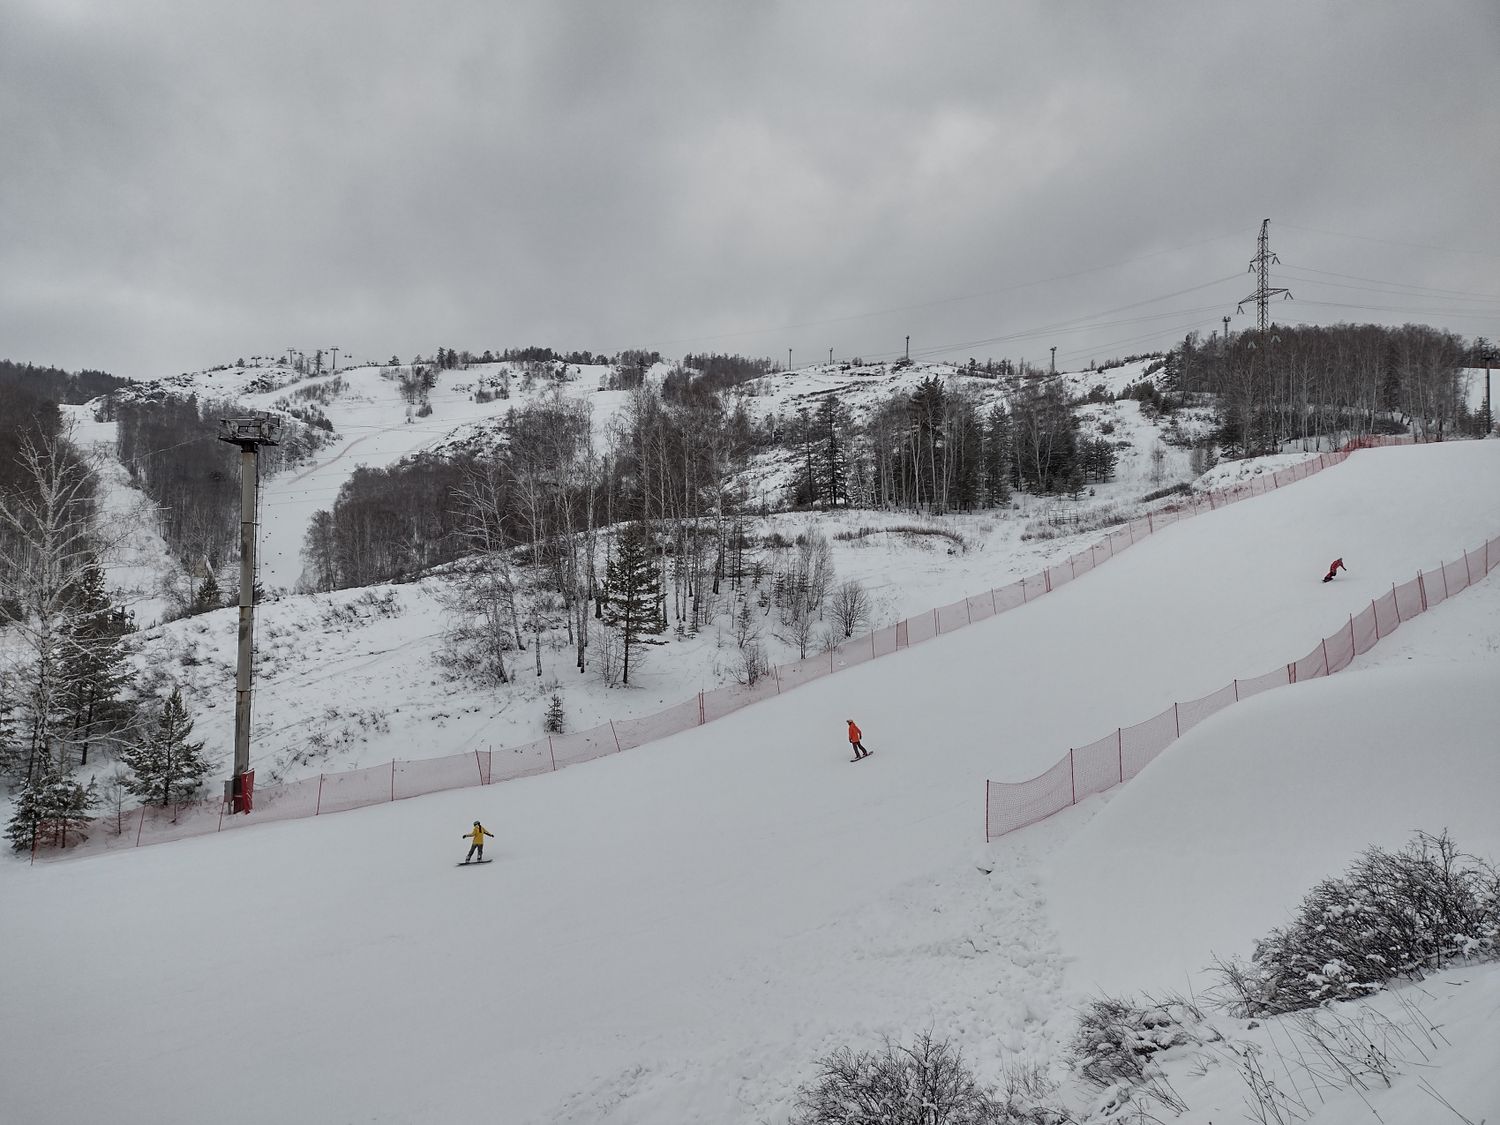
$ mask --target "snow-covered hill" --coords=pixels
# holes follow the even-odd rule
[[[0,1037],[0,1090],[19,1120],[436,1121],[477,1115],[517,1122],[781,1122],[820,1054],[931,1029],[958,1042],[986,1082],[1023,1060],[1065,1080],[1064,1046],[1075,1010],[1100,982],[1121,989],[1187,979],[1215,955],[1244,954],[1266,924],[1362,844],[1449,825],[1465,848],[1495,856],[1493,749],[1500,629],[1494,577],[1412,623],[1337,678],[1273,692],[1203,723],[1125,788],[983,848],[983,777],[1028,777],[1076,741],[1294,656],[1377,593],[1500,529],[1500,442],[1366,451],[1293,487],[1178,524],[1050,596],[981,624],[823,680],[657,744],[548,776],[90,859],[1,867],[0,944],[12,955],[0,981]],[[1499,990],[1493,968],[1446,974],[1431,1009],[1456,1047],[1419,1075],[1474,1121],[1500,1114],[1500,1083],[1475,1040]],[[496,833],[494,864],[458,873],[464,828],[478,816]],[[1229,1088],[1230,1067],[1216,1066],[1189,1121],[1223,1120]],[[324,696],[366,704],[390,681],[363,683],[355,658]],[[850,772],[841,729],[851,715],[876,755]],[[1386,1092],[1391,1121],[1421,1098],[1412,1075]],[[1316,581],[1336,553],[1352,572],[1327,586]],[[1330,1111],[1316,1125],[1353,1122]]]

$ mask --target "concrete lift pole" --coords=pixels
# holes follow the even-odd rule
[[[253,630],[258,462],[258,450],[261,445],[278,445],[281,429],[280,419],[261,413],[254,416],[221,420],[220,440],[239,446],[241,453],[242,514],[241,523],[239,620],[235,718],[235,750],[233,775],[226,785],[226,799],[233,812],[250,812],[252,806],[253,774],[249,769],[252,685]]]

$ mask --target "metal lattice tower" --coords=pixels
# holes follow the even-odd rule
[[[1264,219],[1260,230],[1257,255],[1251,260],[1249,270],[1257,274],[1257,288],[1254,293],[1241,300],[1236,311],[1242,311],[1245,304],[1251,301],[1256,301],[1258,312],[1258,330],[1262,347],[1264,347],[1268,324],[1268,303],[1271,296],[1279,294],[1286,299],[1293,299],[1289,289],[1269,286],[1269,265],[1279,263],[1277,256],[1269,250],[1268,237],[1269,219]]]

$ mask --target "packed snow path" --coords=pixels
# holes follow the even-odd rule
[[[0,1034],[0,1089],[16,1121],[439,1121],[474,1115],[509,1121],[780,1121],[819,1053],[933,1027],[985,1052],[986,1077],[994,1077],[994,1050],[1043,1051],[1066,1032],[1070,999],[1037,868],[1073,821],[1063,816],[997,844],[995,874],[980,874],[982,778],[1034,774],[1072,743],[1297,655],[1384,589],[1500,528],[1500,442],[1369,451],[1291,488],[1174,526],[1058,592],[999,618],[827,679],[653,746],[545,777],[34,869],[6,863],[0,942],[12,955],[0,983]],[[490,866],[458,872],[464,829],[478,816],[496,833]],[[852,771],[842,737],[844,718],[857,718],[876,757]],[[1344,556],[1351,573],[1325,586],[1319,580],[1330,558]]]

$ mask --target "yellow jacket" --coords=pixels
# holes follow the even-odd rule
[[[490,836],[494,836],[478,824],[468,834],[474,845],[482,845],[485,836]]]

